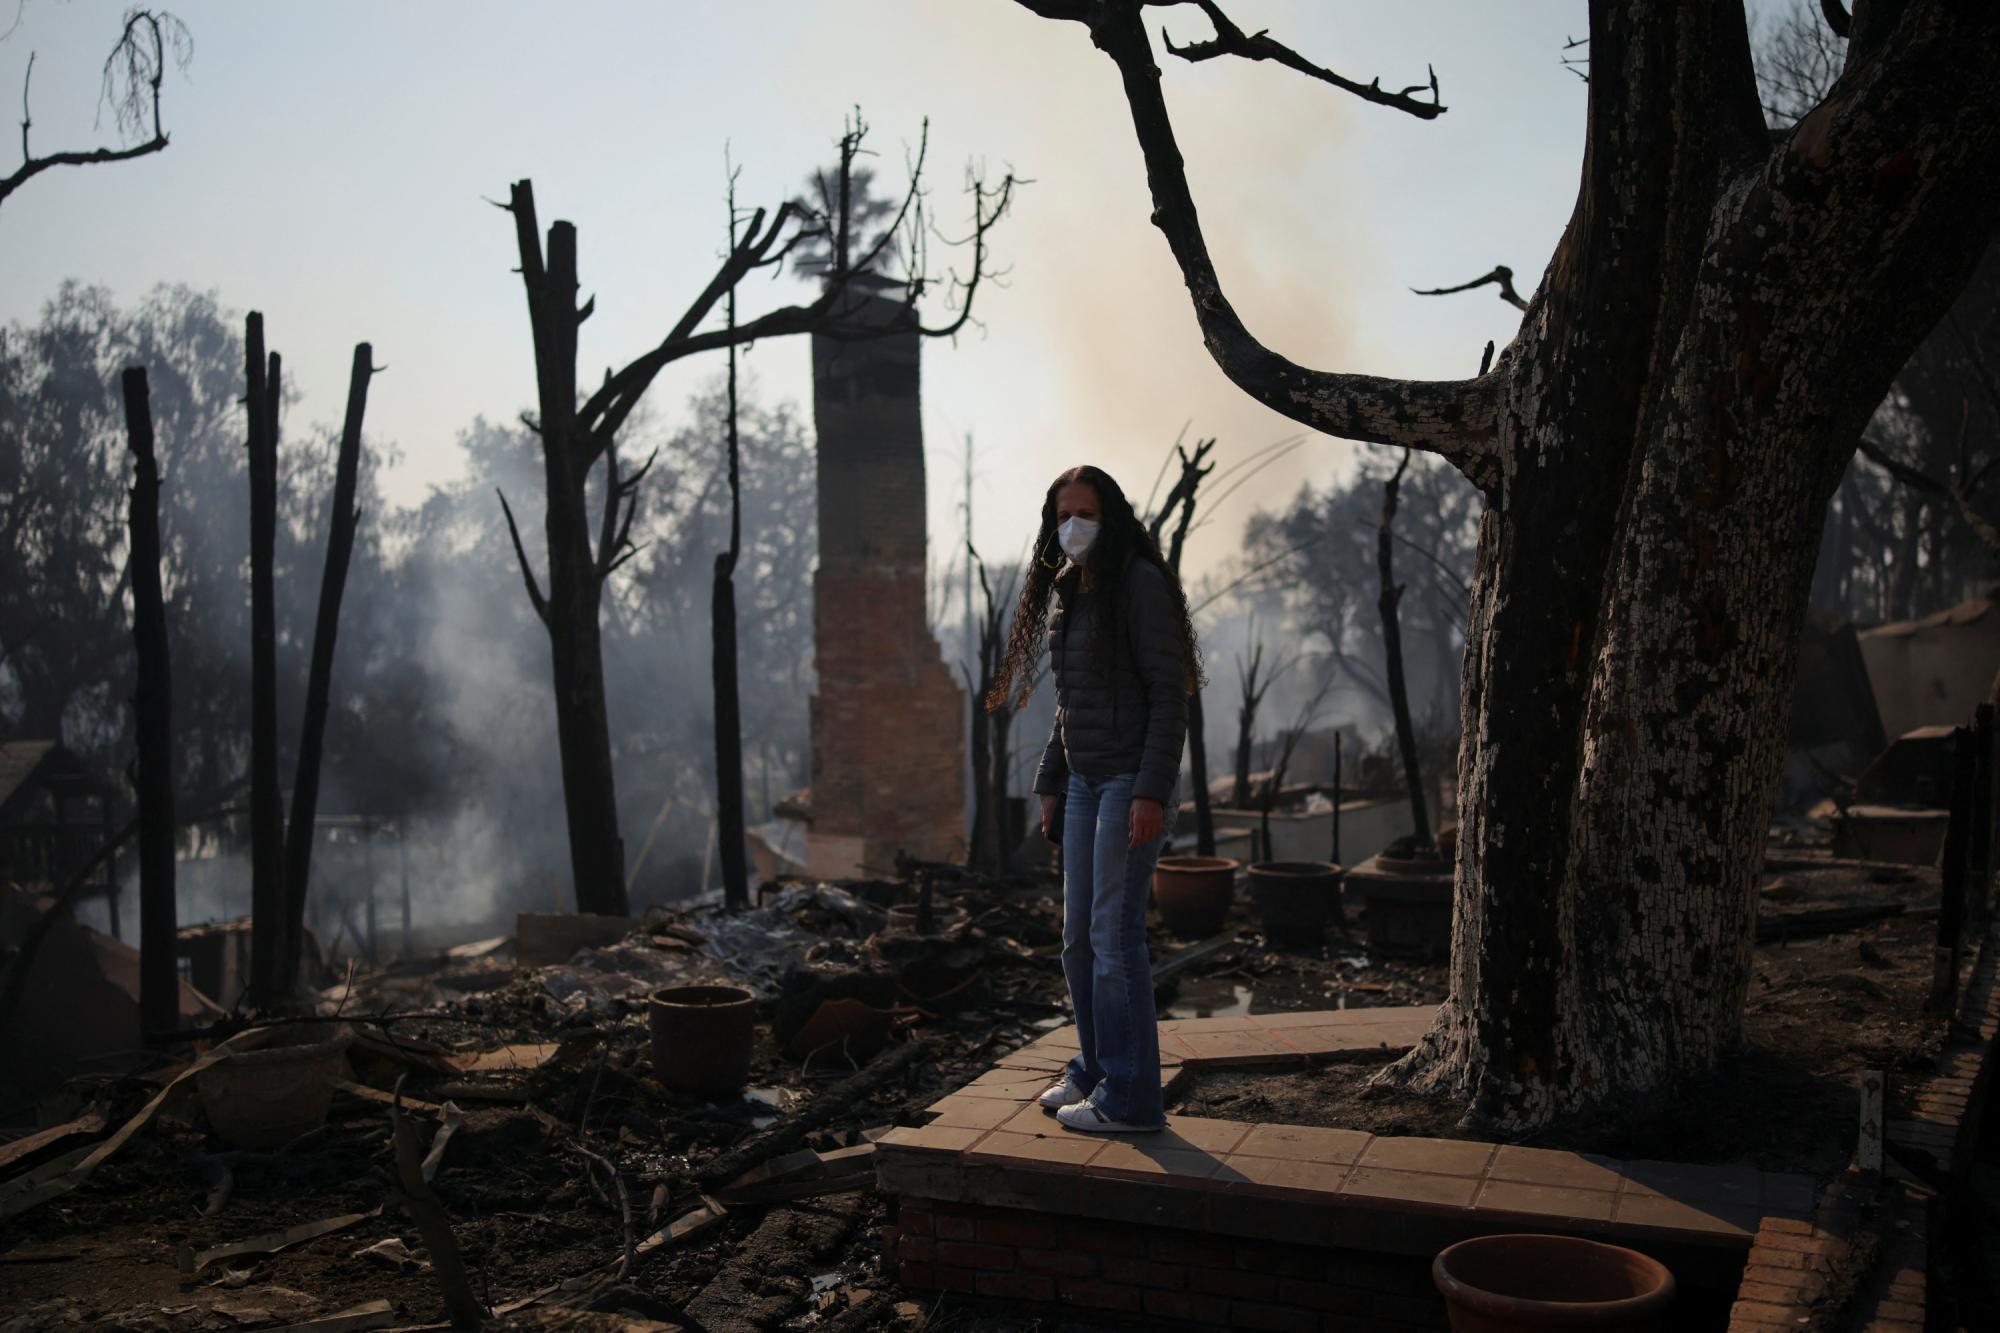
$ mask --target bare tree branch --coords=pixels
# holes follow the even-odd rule
[[[1851,23],[1850,14],[1840,0],[1820,0],[1820,8],[1828,26],[1836,36],[1845,39],[1849,34]]]
[[[1221,370],[1251,397],[1303,425],[1344,438],[1420,448],[1445,457],[1483,486],[1496,484],[1499,474],[1499,386],[1491,381],[1415,381],[1307,369],[1265,346],[1247,329],[1223,291],[1201,229],[1139,4],[1124,0],[1016,0],[1037,15],[1085,22],[1095,43],[1117,66],[1145,164],[1153,203],[1152,221],[1162,231],[1182,272],[1208,352]]]
[[[1414,294],[1432,296],[1454,294],[1476,289],[1489,284],[1497,284],[1499,298],[1523,312],[1528,311],[1529,303],[1520,296],[1513,285],[1513,272],[1509,266],[1497,265],[1489,273],[1466,283],[1451,287],[1435,289],[1410,289]]]
[[[191,49],[184,24],[165,11],[135,10],[127,16],[121,37],[104,64],[105,95],[113,100],[120,125],[144,132],[149,107],[151,134],[145,141],[125,148],[67,151],[36,158],[28,147],[30,130],[29,93],[34,58],[31,53],[23,85],[21,130],[23,165],[0,183],[1,202],[39,173],[57,166],[98,164],[128,160],[163,150],[169,141],[160,121],[160,92],[170,45],[184,69]]]
[[[529,597],[537,616],[546,624],[548,617],[547,602],[538,585],[530,565],[513,515],[503,492],[496,488]]]
[[[1214,0],[1194,0],[1209,18],[1217,34],[1212,39],[1177,47],[1162,28],[1162,41],[1169,52],[1192,63],[1223,56],[1236,56],[1254,61],[1273,60],[1291,69],[1330,84],[1364,100],[1426,120],[1434,119],[1447,109],[1439,102],[1439,87],[1434,68],[1427,69],[1429,83],[1412,85],[1393,93],[1381,89],[1379,77],[1365,85],[1346,78],[1329,69],[1313,64],[1286,46],[1269,37],[1266,29],[1247,35],[1233,23]],[[1411,95],[1429,87],[1429,101],[1419,100]]]

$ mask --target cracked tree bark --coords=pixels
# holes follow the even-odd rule
[[[1462,1099],[1471,1122],[1518,1128],[1702,1074],[1737,1048],[1749,972],[1755,878],[1796,664],[1796,646],[1825,506],[1876,402],[1969,274],[2000,216],[2000,11],[1933,0],[1874,7],[1855,25],[1844,72],[1825,100],[1786,135],[1773,136],[1759,111],[1741,3],[1598,0],[1590,6],[1590,75],[1582,182],[1571,218],[1513,343],[1474,381],[1423,383],[1310,370],[1259,344],[1228,305],[1207,255],[1137,0],[1018,0],[1044,17],[1080,21],[1118,69],[1147,168],[1155,220],[1176,256],[1210,355],[1246,393],[1308,426],[1350,439],[1428,449],[1456,465],[1486,493],[1462,684],[1457,877],[1450,993],[1430,1034],[1383,1078]]]

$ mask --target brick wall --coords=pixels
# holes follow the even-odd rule
[[[1139,1324],[1322,1333],[1444,1327],[1445,1307],[1431,1282],[1429,1258],[1209,1236],[1170,1228],[1106,1222],[931,1200],[903,1199],[896,1225],[884,1231],[885,1260],[902,1286],[1020,1302],[1083,1307],[1119,1315]]]
[[[1937,1180],[1961,1170],[1976,1153],[1978,1128],[1994,1076],[1993,1046],[2000,1029],[2000,984],[1996,984],[1996,941],[1988,934],[1963,986],[1953,1034],[1940,1052],[1936,1074],[1911,1088],[1912,1116],[1888,1122],[1889,1171],[1879,1186],[1863,1182],[1855,1172],[1825,1192],[1812,1225],[1778,1217],[1763,1220],[1730,1316],[1730,1333],[1755,1333],[1759,1330],[1825,1326],[1829,1318],[1865,1333],[1920,1333],[1931,1324],[1934,1304],[1930,1284],[1932,1222],[1946,1202],[1933,1187],[1896,1162],[1899,1154],[1918,1163],[1921,1173]],[[1945,1312],[1937,1322],[1954,1325]]]
[[[927,626],[925,590],[926,502],[919,392],[919,336],[906,333],[865,341],[813,340],[820,564],[814,579],[817,692],[811,700],[812,835],[808,841],[809,872],[822,875],[889,874],[898,850],[923,859],[955,859],[963,846],[966,702]],[[893,318],[901,308],[897,300],[869,296],[852,316],[857,323]]]

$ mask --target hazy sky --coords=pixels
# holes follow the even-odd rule
[[[1009,0],[739,0],[730,4],[363,0],[311,5],[187,0],[173,7],[194,34],[193,65],[169,75],[163,102],[171,146],[138,162],[44,173],[0,207],[0,320],[32,320],[63,278],[107,284],[124,303],[163,280],[214,289],[229,308],[258,308],[303,400],[293,424],[339,421],[351,344],[367,338],[390,371],[371,387],[368,428],[403,451],[391,494],[408,502],[461,467],[454,435],[477,414],[508,419],[534,399],[529,333],[509,217],[485,203],[530,176],[543,218],[577,223],[583,289],[598,298],[579,361],[585,384],[655,343],[712,271],[722,241],[724,144],[741,166],[740,201],[777,203],[830,154],[844,115],[861,105],[891,182],[928,114],[935,212],[950,231],[967,216],[958,191],[968,160],[1033,178],[993,240],[1007,285],[981,293],[978,328],[927,347],[924,383],[934,542],[957,542],[963,432],[976,435],[976,536],[990,552],[1017,550],[1048,477],[1075,461],[1099,462],[1141,495],[1181,425],[1220,437],[1224,464],[1296,429],[1239,394],[1207,360],[1167,246],[1151,225],[1142,167],[1113,68],[1077,25],[1040,21]],[[1511,337],[1517,316],[1489,293],[1420,299],[1406,289],[1461,282],[1505,261],[1532,290],[1571,207],[1580,162],[1585,85],[1558,63],[1565,37],[1585,30],[1583,0],[1507,4],[1359,0],[1234,0],[1234,16],[1351,77],[1410,85],[1435,65],[1449,113],[1428,123],[1363,103],[1266,63],[1162,61],[1196,196],[1226,287],[1254,333],[1296,360],[1319,367],[1430,377],[1471,374],[1486,340]],[[100,64],[117,33],[122,4],[30,0],[0,52],[0,90],[13,99],[32,50],[35,149],[92,146]],[[1189,557],[1207,567],[1233,555],[1244,515],[1346,465],[1359,447],[1318,437],[1233,498]],[[807,345],[792,338],[759,345],[747,359],[767,395],[809,402]],[[649,403],[669,423],[721,359],[685,361],[658,382]],[[1154,11],[1178,41],[1207,35],[1198,9]],[[747,286],[745,316],[797,295],[791,281]]]

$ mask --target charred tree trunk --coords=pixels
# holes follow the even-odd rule
[[[973,807],[967,847],[967,865],[974,870],[991,870],[1001,841],[999,834],[1000,812],[993,806],[991,739],[993,715],[987,713],[984,704],[986,690],[978,688],[981,683],[990,689],[990,675],[982,669],[982,680],[967,679],[968,705],[971,713],[970,736]]]
[[[736,606],[733,576],[741,552],[741,489],[737,349],[733,343],[727,352],[727,432],[730,532],[728,549],[716,557],[712,598],[712,684],[715,708],[718,840],[726,910],[747,911],[749,903],[742,769],[742,747]],[[727,297],[727,327],[733,331],[736,321],[736,299],[733,287]],[[736,213],[732,188],[728,204],[730,246],[734,250]]]
[[[593,548],[585,481],[595,458],[577,422],[576,357],[578,328],[588,312],[577,307],[576,230],[570,222],[556,221],[548,230],[545,268],[530,186],[524,180],[513,187],[512,202],[534,341],[546,499],[544,528],[548,561],[547,597],[535,587],[522,554],[531,600],[549,635],[560,763],[576,905],[585,914],[624,915],[627,903],[602,658],[600,617],[603,570]],[[606,513],[616,508],[615,466],[607,453]]]
[[[146,370],[134,366],[123,373],[122,386],[129,446],[135,465],[128,520],[131,541],[130,572],[134,606],[133,628],[137,666],[134,696],[139,848],[140,968],[140,1020],[143,1033],[169,1032],[178,1026],[177,909],[175,875],[176,820],[172,773],[171,675],[169,640],[160,572],[159,481]]]
[[[1440,453],[1485,492],[1462,687],[1457,880],[1450,992],[1430,1033],[1383,1078],[1463,1099],[1471,1123],[1520,1129],[1584,1107],[1643,1096],[1708,1071],[1740,1044],[1762,841],[1782,750],[1801,621],[1826,504],[1869,417],[1904,361],[1966,280],[2000,217],[2000,10],[1929,0],[1858,8],[1842,75],[1827,99],[1779,137],[1763,122],[1741,4],[1599,0],[1591,6],[1585,152],[1576,207],[1517,336],[1488,373],[1464,382],[1399,381],[1304,368],[1256,341],[1224,296],[1198,224],[1140,9],[1116,0],[1020,0],[1046,17],[1080,20],[1117,68],[1146,163],[1154,216],[1180,265],[1205,342],[1221,369],[1259,401],[1323,432]],[[1249,37],[1206,4],[1216,37],[1174,49],[1193,59],[1286,52],[1265,33]],[[1428,117],[1442,113],[1436,100],[1333,78],[1369,100]]]
[[[1198,672],[1188,700],[1188,746],[1192,794],[1196,812],[1197,855],[1214,856],[1215,841],[1206,749],[1202,672]],[[1214,464],[1202,465],[1217,442],[1214,437],[1198,442],[1192,455],[1176,446],[1181,455],[1182,474],[1154,526],[1153,537],[1158,542],[1160,528],[1178,501],[1179,515],[1167,552],[1167,562],[1177,581],[1180,577],[1182,556],[1192,521],[1199,484],[1213,472]]]
[[[1215,856],[1215,833],[1209,785],[1205,740],[1205,719],[1202,700],[1203,690],[1198,686],[1190,695],[1188,703],[1190,768],[1197,823],[1197,855],[1209,857]]]
[[[362,426],[373,359],[370,343],[355,346],[339,454],[301,730],[296,771],[284,848],[285,922],[279,978],[286,989],[297,985],[303,950],[304,922],[316,825],[318,790],[341,605],[359,520],[356,502]]]
[[[1412,812],[1414,842],[1421,848],[1431,846],[1432,838],[1406,684],[1400,629],[1399,604],[1403,590],[1393,582],[1393,525],[1398,503],[1400,483],[1411,459],[1407,449],[1394,475],[1386,481],[1378,528],[1377,561],[1380,584],[1378,607],[1381,619],[1386,662],[1385,670],[1399,750]]]
[[[1254,674],[1250,685],[1244,689],[1239,705],[1237,737],[1234,754],[1234,776],[1231,800],[1232,807],[1239,809],[1250,808],[1251,792],[1250,778],[1256,704],[1251,693],[1254,683]]]
[[[1010,737],[1013,714],[1004,710],[989,716],[990,728],[987,778],[983,784],[986,790],[986,803],[991,810],[996,839],[993,860],[994,873],[1005,873],[1010,853],[1017,847],[1022,832],[1010,816],[1011,806],[1009,788],[1010,764]]]
[[[246,368],[249,433],[251,624],[251,747],[252,975],[249,991],[252,1008],[267,1008],[281,1000],[287,989],[281,972],[286,916],[284,880],[284,820],[278,754],[274,567],[278,422],[281,397],[281,357],[272,351],[266,360],[262,314],[250,312],[246,327]]]

